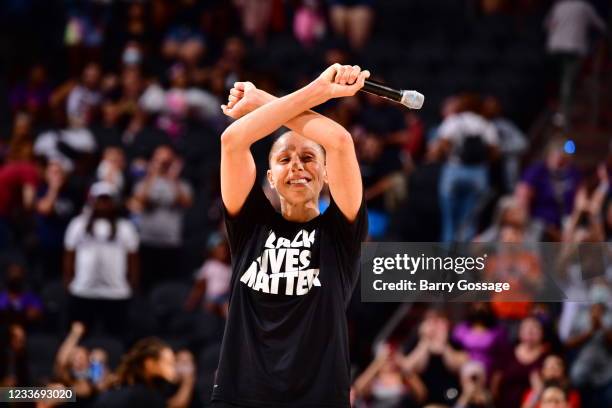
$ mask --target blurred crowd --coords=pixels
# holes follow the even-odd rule
[[[53,13],[35,1],[7,1],[0,8],[13,60],[3,68],[1,107],[6,107],[0,137],[0,298],[0,386],[74,387],[80,406],[203,406],[209,399],[227,309],[231,266],[221,218],[219,178],[220,134],[230,121],[219,110],[235,80],[248,80],[277,96],[298,88],[332,63],[379,64],[381,77],[385,66],[370,53],[378,32],[401,30],[377,18],[386,4],[372,0],[111,1],[52,1]],[[575,146],[562,130],[569,128],[574,83],[578,80],[580,62],[588,57],[587,29],[605,30],[606,2],[524,0],[416,1],[410,7],[461,7],[465,21],[502,17],[513,19],[521,30],[542,32],[540,52],[543,61],[547,50],[562,70],[536,108],[558,100],[558,133],[538,149],[527,134],[533,116],[505,114],[518,111],[505,90],[456,88],[431,101],[427,112],[409,111],[369,94],[330,102],[316,108],[350,130],[355,140],[369,213],[371,241],[512,243],[527,245],[543,241],[560,243],[559,270],[567,279],[581,281],[585,272],[576,262],[577,243],[612,243],[612,143],[606,160],[579,167],[574,161]],[[599,254],[606,271],[595,272],[596,282],[585,291],[585,303],[506,302],[503,298],[448,309],[416,305],[399,334],[377,345],[372,361],[370,350],[375,336],[396,305],[361,304],[357,292],[349,310],[352,361],[356,372],[352,396],[357,407],[612,407],[612,306],[610,253]],[[541,259],[528,250],[499,254],[489,262],[490,272],[528,287],[541,284]],[[269,140],[252,146],[259,172],[266,171]],[[23,28],[24,21],[41,21],[40,30]],[[582,28],[559,33],[579,19]],[[535,74],[520,72],[526,82]]]

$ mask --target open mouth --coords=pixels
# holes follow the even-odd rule
[[[301,185],[305,185],[309,182],[312,181],[308,178],[295,178],[297,179],[292,179],[287,182],[287,184],[292,185],[298,186]]]

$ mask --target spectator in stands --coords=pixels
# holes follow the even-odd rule
[[[43,304],[41,299],[34,293],[26,288],[27,283],[25,267],[17,263],[13,262],[8,264],[5,274],[5,279],[6,289],[0,292],[0,321],[4,324],[17,324],[28,327],[41,319],[43,315]]]
[[[513,196],[504,196],[498,200],[496,210],[492,221],[489,227],[475,238],[475,242],[484,243],[495,243],[501,241],[501,232],[504,227],[509,226],[519,229],[522,233],[524,242],[528,244],[532,244],[540,241],[541,233],[541,224],[532,222],[530,218],[528,210]]]
[[[498,98],[489,96],[483,100],[483,116],[490,121],[497,129],[499,140],[499,151],[501,155],[502,185],[502,192],[507,193],[512,192],[519,178],[520,164],[521,155],[526,152],[528,145],[527,137],[512,121],[507,118],[503,117],[502,107]]]
[[[519,330],[519,342],[505,360],[499,361],[497,365],[498,369],[492,380],[492,388],[493,392],[496,397],[496,407],[501,408],[515,408],[521,405],[523,395],[529,388],[529,377],[532,372],[540,369],[548,351],[548,346],[545,341],[542,325],[535,317],[528,317],[522,321]]]
[[[38,248],[40,257],[38,260],[41,264],[46,278],[56,279],[60,277],[63,251],[63,240],[66,229],[71,219],[76,216],[82,207],[84,201],[82,192],[69,180],[70,174],[65,168],[61,161],[52,160],[47,163],[44,176],[45,180],[38,189],[35,209],[36,213],[35,219],[38,242]]]
[[[24,112],[18,112],[14,118],[12,134],[8,145],[8,149],[6,157],[6,161],[21,161],[30,162],[34,159],[33,148],[32,119],[30,115]]]
[[[186,66],[178,63],[169,68],[170,89],[166,91],[156,84],[150,85],[143,95],[140,101],[141,106],[149,113],[160,113],[156,125],[175,141],[182,138],[186,131],[187,121],[189,117],[202,120],[218,116],[219,106],[220,101],[209,93],[195,87],[190,83]]]
[[[521,408],[542,408],[542,398],[545,387],[549,384],[555,383],[567,391],[568,408],[581,408],[581,401],[579,393],[575,390],[569,390],[569,380],[566,371],[565,363],[561,357],[557,355],[549,355],[544,361],[541,370],[532,372],[530,379],[531,387],[524,395]]]
[[[468,314],[466,321],[458,324],[453,330],[452,339],[464,350],[469,354],[471,360],[481,363],[488,379],[496,368],[495,364],[499,357],[507,347],[507,333],[503,326],[499,324],[496,317],[493,312],[489,303],[481,302],[470,303]]]
[[[590,292],[590,308],[575,310],[572,303],[565,303],[563,314],[571,314],[571,319],[562,315],[561,321],[570,320],[568,334],[561,336],[567,348],[576,351],[577,355],[570,369],[570,376],[572,383],[588,393],[586,406],[610,406],[612,402],[612,355],[611,351],[612,341],[612,295],[608,286],[599,284],[593,287]]]
[[[194,377],[195,372],[193,358],[189,352],[183,352],[177,356],[167,344],[156,338],[145,338],[138,341],[123,357],[117,371],[117,387],[100,396],[95,406],[102,408],[106,407],[127,408],[139,407],[158,408],[185,408],[189,406],[193,397]]]
[[[90,188],[91,209],[85,213],[74,218],[69,224],[65,237],[64,282],[70,295],[69,309],[71,321],[83,321],[90,330],[95,330],[95,324],[100,321],[109,333],[121,338],[125,335],[128,303],[138,283],[138,234],[132,223],[119,217],[116,192],[112,186],[105,182],[98,182]]]
[[[105,148],[102,154],[102,158],[96,170],[97,181],[103,181],[110,184],[121,196],[127,184],[126,182],[124,174],[126,164],[125,163],[125,155],[120,146],[110,146]]]
[[[336,35],[347,38],[350,44],[353,49],[360,49],[365,45],[369,38],[374,19],[373,7],[375,0],[328,0],[330,7],[330,19],[332,27]]]
[[[464,352],[459,350],[449,342],[450,322],[443,312],[434,309],[427,311],[422,322],[419,327],[418,340],[401,362],[402,368],[405,372],[413,373],[419,376],[426,388],[426,404],[451,404],[455,402],[458,396],[459,384],[456,377],[464,363],[468,361],[468,355]]]
[[[564,151],[564,140],[556,138],[548,143],[545,152],[545,159],[530,165],[525,171],[521,181],[517,186],[515,193],[521,204],[528,208],[532,217],[543,224],[543,240],[550,241],[561,241],[561,227],[563,219],[572,212],[574,198],[580,182],[580,174],[571,162],[571,157]]]
[[[118,101],[119,103],[120,110],[123,114],[132,115],[135,113],[139,105],[141,97],[147,83],[143,75],[142,69],[138,66],[124,66],[120,74],[118,81],[119,88],[118,92],[120,96]]]
[[[355,397],[367,401],[367,407],[385,407],[389,408],[412,407],[419,403],[424,401],[426,390],[419,377],[413,374],[402,372],[401,367],[402,355],[389,344],[381,344],[377,351],[376,357],[373,361],[354,382],[353,388]]]
[[[9,104],[12,112],[16,113],[23,110],[33,117],[35,121],[40,121],[44,120],[47,113],[49,100],[51,93],[51,87],[47,75],[47,69],[44,64],[38,63],[29,68],[28,78],[25,82],[16,84],[9,92]]]
[[[567,391],[562,387],[554,383],[553,383],[545,386],[545,387],[542,393],[540,408],[571,408],[570,401]]]
[[[82,126],[89,124],[91,122],[94,109],[100,104],[102,97],[100,90],[100,86],[102,73],[101,68],[97,63],[90,63],[84,68],[80,83],[73,87],[68,95],[67,102],[67,114],[70,122]]]
[[[293,23],[293,34],[304,47],[311,47],[318,41],[322,39],[326,32],[326,24],[324,16],[320,13],[320,6],[321,6],[317,0],[302,0],[300,5],[295,11]]]
[[[439,189],[443,231],[442,236],[442,242],[451,242],[457,240],[470,240],[476,235],[477,215],[478,208],[486,194],[489,184],[489,163],[496,157],[499,144],[499,137],[496,127],[480,115],[481,107],[480,97],[473,95],[462,95],[453,107],[453,113],[446,117],[438,129],[433,150],[447,159],[441,175]]]
[[[99,151],[104,151],[107,147],[116,146],[120,146],[122,143],[122,139],[120,123],[122,119],[127,118],[119,101],[111,98],[105,98],[101,103],[101,116],[100,120],[92,125],[91,129],[96,141]]]
[[[197,273],[195,278],[196,282],[185,304],[186,310],[194,310],[201,302],[204,296],[204,307],[210,312],[225,317],[228,311],[231,273],[231,268],[229,254],[229,248],[226,239],[219,232],[214,232],[209,236],[207,244],[207,258],[201,268]]]
[[[143,276],[143,287],[148,288],[153,284],[175,275],[180,263],[180,247],[182,243],[182,226],[184,210],[192,205],[192,191],[188,183],[180,178],[183,163],[169,146],[160,146],[155,151],[148,165],[147,174],[144,179],[135,186],[130,209],[139,216],[139,227],[142,244],[141,255],[143,270],[147,272]]]
[[[554,5],[545,20],[545,27],[548,32],[547,51],[557,60],[561,69],[560,92],[560,111],[554,119],[557,125],[568,128],[571,123],[571,110],[573,99],[574,82],[581,68],[582,59],[587,55],[589,47],[588,41],[590,28],[593,27],[602,32],[606,32],[606,25],[589,2],[584,0],[558,0]]]
[[[5,387],[22,387],[31,385],[29,374],[28,359],[26,343],[26,333],[24,327],[18,324],[0,324],[0,386]]]
[[[485,368],[480,362],[474,361],[467,361],[461,368],[460,374],[461,390],[461,394],[453,408],[494,408],[492,395],[487,388],[487,378]]]
[[[538,254],[532,249],[525,246],[524,230],[519,226],[508,224],[500,229],[499,240],[501,244],[496,253],[488,257],[484,273],[484,280],[494,282],[508,282],[513,290],[491,294],[491,307],[498,318],[506,320],[508,323],[526,318],[530,312],[534,301],[542,288],[543,278],[541,262]]]
[[[382,238],[387,232],[389,221],[389,210],[393,208],[387,205],[391,201],[397,201],[393,197],[397,191],[397,186],[404,187],[404,181],[402,174],[402,164],[396,150],[385,149],[383,136],[369,130],[364,136],[360,137],[357,143],[357,153],[364,186],[364,194],[368,207],[369,235],[373,238]]]
[[[263,45],[267,37],[274,15],[274,8],[280,5],[273,0],[234,0],[234,3],[238,9],[242,22],[242,31],[246,36],[254,38],[259,45]]]
[[[39,179],[39,173],[38,169],[35,165],[28,162],[10,162],[0,167],[0,210],[0,247],[7,247],[12,238],[14,232],[15,226],[20,224],[27,220],[16,218],[17,214],[25,212],[26,214],[33,209],[35,203],[36,191]]]
[[[147,160],[152,157],[154,152],[158,147],[171,144],[169,137],[152,123],[152,116],[148,114],[143,108],[136,108],[125,129],[122,136],[123,143],[130,165],[130,173],[137,173],[132,175],[136,181],[144,175]]]
[[[57,352],[54,365],[54,372],[57,379],[66,386],[73,388],[79,402],[86,406],[93,401],[98,391],[91,377],[89,356],[90,358],[90,353],[88,349],[78,344],[85,333],[86,327],[80,322],[73,322],[69,332]]]
[[[603,178],[604,183],[600,183],[598,187],[593,188],[593,181],[588,181],[580,187],[574,201],[574,209],[564,225],[562,250],[557,259],[556,265],[558,276],[562,278],[559,283],[566,294],[572,299],[584,299],[588,296],[589,288],[585,283],[592,278],[605,275],[608,262],[595,243],[603,243],[605,236],[605,227],[601,217],[607,181]],[[567,337],[571,318],[575,313],[587,314],[588,304],[573,302],[566,302],[564,306],[560,327],[563,337]],[[610,283],[604,281],[604,286]]]
[[[172,28],[168,33],[164,39],[161,50],[162,55],[166,61],[179,61],[186,66],[187,75],[190,79],[197,75],[198,66],[205,54],[207,48],[205,38],[199,30],[195,30],[183,25]]]
[[[602,242],[605,238],[605,232],[601,217],[605,200],[607,196],[609,187],[608,174],[605,167],[600,166],[596,174],[586,178],[579,188],[575,196],[573,209],[569,217],[563,227],[563,241],[568,242]],[[579,233],[582,228],[587,235],[589,235],[588,240],[580,237],[584,235]]]

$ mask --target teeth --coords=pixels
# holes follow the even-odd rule
[[[290,180],[290,184],[306,184],[307,182],[308,181],[304,178],[302,178],[300,179]]]

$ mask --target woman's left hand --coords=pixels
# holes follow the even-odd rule
[[[265,103],[260,90],[256,88],[254,84],[250,82],[236,82],[228,95],[228,103],[221,106],[223,113],[228,116],[234,119],[238,119],[256,109]]]

